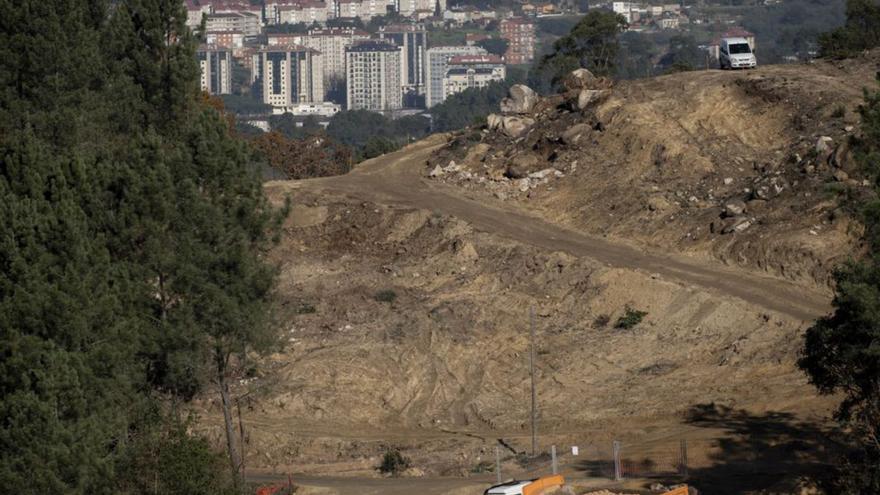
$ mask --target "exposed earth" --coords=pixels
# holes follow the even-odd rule
[[[582,455],[561,457],[565,473],[585,479],[599,478],[613,438],[623,441],[626,456],[662,459],[687,438],[692,480],[716,487],[706,493],[747,493],[779,486],[820,467],[830,445],[826,419],[835,399],[818,396],[795,365],[805,328],[830,309],[829,272],[835,263],[859,253],[859,228],[837,198],[845,192],[860,194],[862,184],[844,143],[859,131],[855,109],[877,70],[877,55],[845,63],[763,67],[749,72],[704,71],[620,84],[580,110],[565,95],[543,100],[517,117],[534,121],[515,138],[502,129],[477,129],[437,136],[364,163],[346,176],[266,184],[267,195],[278,204],[289,198],[294,207],[272,259],[280,265],[280,313],[289,344],[267,360],[259,378],[241,381],[239,392],[250,391],[245,411],[247,467],[264,472],[307,473],[319,493],[398,493],[380,484],[352,492],[362,479],[373,477],[387,447],[399,447],[413,466],[403,475],[431,480],[410,486],[419,493],[477,493],[495,476],[485,474],[500,446],[506,474],[546,471],[547,458],[520,463],[529,446],[529,307],[535,310],[540,447],[581,445]],[[221,443],[218,404],[203,400],[202,425]],[[644,311],[643,320],[625,329],[626,317]]]

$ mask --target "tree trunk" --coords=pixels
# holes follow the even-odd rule
[[[231,401],[229,395],[228,383],[226,377],[226,357],[219,354],[217,355],[218,375],[218,383],[220,391],[226,433],[228,452],[234,481],[237,487],[240,478],[239,471],[241,463],[237,443],[236,433],[231,410]]]

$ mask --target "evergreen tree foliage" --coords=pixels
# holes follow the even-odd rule
[[[864,50],[880,46],[880,6],[876,0],[847,0],[846,7],[846,20],[845,25],[832,31],[819,36],[820,53],[824,57],[841,58],[850,57]]]
[[[880,493],[880,200],[878,200],[880,167],[880,93],[866,94],[866,103],[860,108],[863,124],[863,136],[855,142],[857,154],[865,172],[874,179],[875,193],[864,200],[863,210],[868,252],[862,260],[848,262],[835,273],[836,289],[832,314],[817,321],[806,333],[803,356],[798,363],[821,393],[830,394],[839,393],[844,396],[836,415],[850,433],[852,450],[839,466],[834,481],[834,492],[850,494],[867,494]]]
[[[178,404],[216,384],[228,396],[228,381],[238,364],[275,343],[269,312],[274,274],[263,255],[281,215],[266,204],[248,146],[230,137],[228,123],[199,94],[193,35],[186,29],[183,5],[172,0],[121,0],[111,5],[96,0],[29,1],[0,3],[0,410],[0,483],[9,493],[153,493],[128,475],[150,465],[163,484],[163,493],[193,493],[196,486],[217,487],[216,459],[203,440],[188,435],[180,422]],[[240,466],[232,455],[233,472]]]
[[[510,85],[506,82],[493,82],[482,88],[470,88],[450,96],[443,102],[431,108],[430,112],[433,117],[433,129],[437,132],[443,132],[460,129],[471,125],[478,124],[485,120],[486,116],[493,112],[497,112],[501,101],[507,94]]]
[[[546,80],[554,85],[558,84],[565,75],[578,68],[586,68],[598,76],[613,76],[615,72],[615,64],[618,57],[619,47],[618,36],[625,30],[627,23],[624,17],[611,11],[601,10],[592,10],[572,28],[569,34],[557,40],[553,46],[553,52],[543,57],[535,69],[536,74],[530,77],[537,80],[532,86],[540,88],[546,85]]]

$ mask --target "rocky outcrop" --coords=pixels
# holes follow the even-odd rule
[[[487,126],[489,130],[497,130],[512,138],[516,138],[522,135],[535,123],[534,119],[528,117],[514,116],[513,115],[503,116],[495,114],[490,114],[487,118]]]
[[[509,89],[508,96],[501,101],[500,106],[501,112],[507,114],[526,114],[532,112],[539,98],[536,92],[527,86],[522,84],[518,84],[513,86]]]
[[[605,100],[610,94],[610,90],[582,89],[578,94],[576,104],[577,110],[584,110],[594,104]]]

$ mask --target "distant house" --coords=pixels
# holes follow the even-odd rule
[[[680,26],[680,21],[678,17],[664,17],[657,20],[656,22],[659,28],[664,29],[678,29]]]

